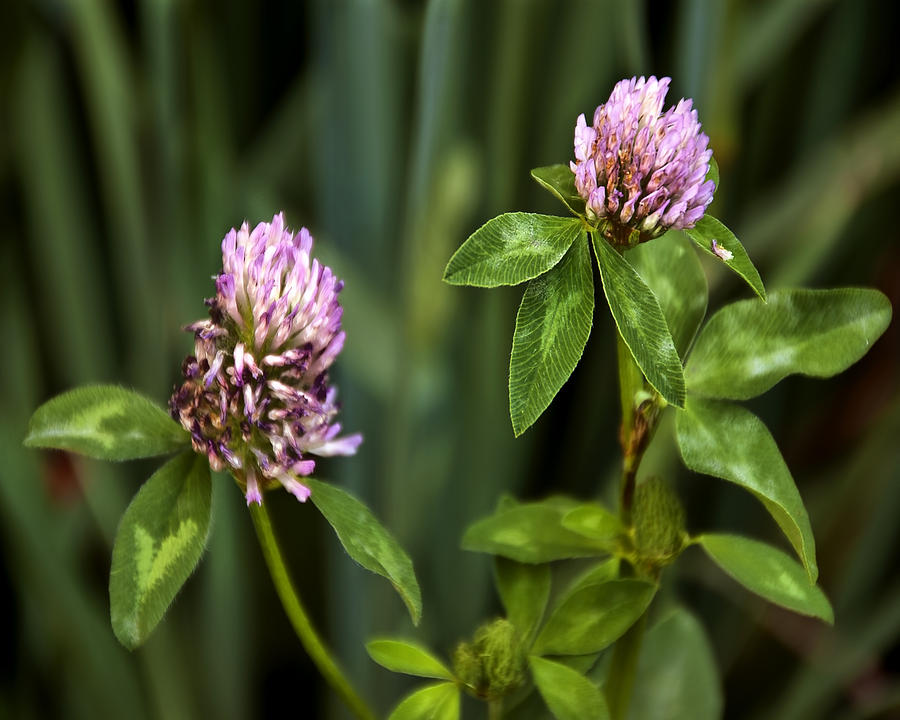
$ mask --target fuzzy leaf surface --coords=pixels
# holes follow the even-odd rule
[[[682,365],[664,314],[656,297],[632,266],[598,233],[592,233],[593,243],[603,283],[603,289],[614,319],[624,341],[647,380],[668,403],[677,407],[684,407],[685,389]]]
[[[687,240],[679,233],[670,232],[652,241],[641,244],[626,252],[625,257],[638,273],[656,297],[665,316],[666,322],[680,357],[684,358],[706,313],[708,298],[708,284],[700,261]]]
[[[530,643],[544,614],[551,590],[551,571],[548,565],[525,564],[497,556],[494,563],[495,583],[508,620],[514,625],[526,644]]]
[[[604,506],[597,503],[584,503],[571,509],[563,516],[562,523],[564,527],[585,537],[609,543],[613,542],[619,533],[623,531],[622,524],[619,518]]]
[[[642,644],[635,685],[642,691],[634,693],[629,707],[628,720],[718,720],[722,717],[724,700],[715,656],[702,624],[694,616],[682,609],[676,608],[665,616],[646,633]]]
[[[559,265],[528,284],[517,315],[510,360],[509,383],[510,416],[515,436],[519,436],[538,419],[571,375],[581,357],[591,331],[594,302],[592,268],[586,239],[583,235],[572,245]]]
[[[587,717],[596,720],[605,720],[610,717],[605,699],[601,690],[583,675],[561,663],[532,655],[529,660],[535,685],[556,720],[582,720]]]
[[[368,570],[384,577],[390,582],[406,604],[414,624],[418,624],[422,609],[421,594],[411,559],[390,532],[385,528],[362,502],[349,493],[333,485],[306,476],[303,481],[311,490],[310,498],[335,531],[344,548],[353,559]]]
[[[676,414],[676,437],[685,465],[691,470],[727,480],[748,490],[761,501],[789,540],[806,568],[810,582],[815,583],[818,575],[815,553],[815,544],[808,514],[792,476],[774,440],[763,422],[749,410],[732,403],[689,397],[685,410]]]
[[[209,531],[211,499],[211,482],[208,459],[188,451],[180,454],[166,463],[145,482],[125,511],[115,537],[110,575],[110,606],[111,622],[115,635],[126,648],[133,649],[142,644],[159,622],[179,591],[198,563],[205,548]]]
[[[578,219],[519,212],[500,215],[490,220],[472,234],[452,256],[445,270],[443,280],[450,284],[489,288],[507,285],[515,285],[537,277],[555,266],[583,231],[582,221]]]
[[[801,374],[816,377],[829,377],[841,372],[864,356],[889,325],[892,313],[891,303],[885,295],[874,289],[841,288],[824,290],[797,289],[776,291],[770,294],[768,302],[745,300],[730,304],[713,315],[701,332],[688,360],[685,374],[690,392],[710,397],[744,400],[762,394],[788,375]]]
[[[707,214],[700,219],[694,227],[683,231],[693,240],[695,244],[709,254],[715,257],[744,280],[762,300],[766,301],[766,292],[758,272],[743,246],[731,230],[726,227],[722,222]],[[718,256],[713,249],[713,239],[719,247],[733,254],[730,259],[725,260]]]
[[[776,604],[798,613],[819,618],[830,624],[834,621],[833,611],[828,600],[820,588],[810,582],[803,567],[784,552],[767,544],[740,536],[724,534],[707,534],[696,538],[696,542],[702,546],[712,560],[728,574],[747,589]]]
[[[454,677],[450,670],[428,650],[419,644],[411,641],[392,639],[373,639],[366,644],[367,651],[373,661],[393,672],[402,673],[416,676],[443,679],[453,681]]]
[[[466,550],[494,554],[524,563],[544,563],[556,560],[608,554],[606,544],[570,531],[562,525],[562,519],[568,509],[544,502],[523,504],[501,511],[477,521],[468,527],[462,539],[462,547]]]
[[[631,625],[644,613],[656,593],[657,585],[639,579],[623,579],[585,586],[573,593],[557,606],[543,627],[534,645],[533,652],[539,655],[582,655],[598,652],[608,646],[626,632]]]
[[[36,409],[29,423],[29,431],[24,443],[28,447],[61,449],[100,459],[116,461],[148,457],[176,452],[189,446],[189,434],[162,409],[143,395],[119,386],[96,385],[76,388],[51,399]]]
[[[577,191],[575,185],[575,175],[568,165],[562,164],[539,167],[531,170],[531,176],[544,188],[559,199],[574,215],[583,216],[585,212],[585,204],[584,200]]]
[[[387,720],[458,720],[460,716],[460,693],[455,683],[449,682],[443,682],[422,688],[412,693],[399,703]]]

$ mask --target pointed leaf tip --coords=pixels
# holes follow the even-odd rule
[[[516,212],[503,214],[490,220],[472,234],[452,256],[444,272],[443,280],[449,284],[489,288],[507,285],[516,285],[542,275],[557,264],[582,231],[581,221],[576,218],[567,218],[529,213]]]
[[[803,568],[784,552],[765,543],[736,535],[720,534],[705,534],[695,540],[718,566],[747,589],[776,604],[798,613],[819,618],[829,624],[834,622],[833,610],[827,598],[820,588],[810,582]]]
[[[538,419],[571,375],[582,355],[591,331],[594,305],[592,271],[586,238],[583,234],[571,247],[559,265],[541,277],[531,281],[526,289],[517,315],[510,360],[509,387],[510,416],[515,436],[519,436]]]
[[[877,290],[864,288],[836,288],[824,290],[799,289],[773,291],[767,304],[752,299],[735,302],[716,312],[702,329],[688,359],[685,376],[692,393],[716,398],[744,400],[761,394],[789,375],[800,374],[816,377],[829,377],[843,371],[864,356],[889,325],[892,311],[888,298]]]
[[[600,689],[586,677],[575,670],[555,661],[533,655],[528,658],[533,678],[538,691],[557,720],[581,720],[586,717],[595,720],[607,720],[610,716],[606,701]]]
[[[810,582],[815,583],[818,575],[813,534],[808,515],[796,485],[775,441],[762,421],[750,411],[734,404],[689,396],[685,410],[676,414],[676,438],[685,465],[691,470],[727,480],[746,489],[759,499],[782,530],[806,568]]]
[[[568,165],[562,164],[533,168],[530,174],[537,183],[556,197],[576,216],[583,217],[585,213],[585,204],[584,200],[577,191],[575,185],[575,175]]]
[[[597,232],[593,232],[592,238],[606,298],[619,331],[628,348],[647,380],[662,397],[671,405],[682,408],[685,401],[685,387],[681,360],[669,330],[665,316],[656,297],[632,266]]]
[[[730,269],[743,279],[763,301],[767,301],[767,294],[759,274],[743,246],[732,231],[717,219],[707,214],[702,217],[693,228],[688,228],[683,231],[704,251],[720,260]],[[724,260],[729,254],[731,259]]]
[[[49,400],[36,409],[29,422],[29,430],[23,444],[28,447],[65,450],[100,459],[116,461],[148,457],[176,452],[189,446],[189,434],[161,408],[143,395],[122,387],[110,385],[91,385],[70,390]]]
[[[134,649],[145,641],[161,619],[179,591],[198,563],[206,546],[210,525],[211,481],[207,458],[185,451],[166,463],[146,481],[126,510],[117,532],[113,549],[109,588],[111,625],[117,638],[127,649]]]
[[[439,679],[454,680],[454,676],[448,668],[429,651],[418,643],[405,640],[383,638],[370,640],[366,645],[367,652],[373,661],[393,672]]]
[[[419,689],[413,692],[401,701],[389,716],[387,720],[459,720],[460,714],[460,690],[454,682],[440,682]]]
[[[387,579],[399,594],[407,607],[413,622],[416,626],[421,618],[422,607],[421,594],[411,559],[391,533],[378,521],[366,505],[349,493],[335,486],[306,476],[303,481],[311,490],[310,498],[335,531],[344,548],[352,558],[366,569]]]

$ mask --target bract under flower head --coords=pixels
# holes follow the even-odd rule
[[[313,472],[316,463],[310,456],[352,455],[362,440],[361,435],[338,437],[336,389],[329,386],[327,371],[344,344],[338,295],[343,283],[311,256],[313,238],[305,227],[295,234],[286,229],[281,212],[269,223],[260,223],[251,231],[245,222],[239,230],[232,229],[223,240],[223,272],[216,277],[216,296],[208,300],[210,319],[187,326],[195,335],[195,353],[183,362],[184,381],[169,400],[172,414],[191,434],[194,449],[207,455],[214,470],[230,469],[245,490],[247,502],[261,503],[263,489],[280,484],[304,502],[311,491],[298,479]]]
[[[619,81],[608,101],[596,109],[591,127],[587,125],[584,114],[578,117],[575,132],[575,161],[570,163],[578,192],[585,200],[587,218],[598,225],[610,241],[619,245],[630,245],[657,237],[670,228],[681,229],[693,227],[711,203],[715,186],[712,180],[705,180],[712,154],[690,99],[683,99],[663,113],[662,108],[671,78],[656,79],[652,76]]]

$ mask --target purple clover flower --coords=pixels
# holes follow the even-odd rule
[[[592,126],[587,126],[584,114],[578,116],[574,140],[575,162],[570,163],[577,191],[585,200],[587,218],[598,225],[609,241],[619,245],[631,245],[657,237],[669,229],[691,228],[704,214],[713,197],[714,183],[706,179],[712,154],[690,99],[683,99],[662,114],[662,108],[671,78],[641,77],[617,82],[607,102],[596,108]]]
[[[262,490],[280,485],[304,502],[311,492],[298,478],[312,473],[316,463],[310,456],[353,455],[363,438],[358,434],[338,438],[336,388],[328,385],[328,369],[344,345],[345,334],[341,329],[342,308],[337,297],[344,283],[311,255],[313,239],[306,227],[295,234],[286,229],[282,212],[269,223],[260,223],[251,231],[246,223],[226,235],[222,243],[223,270],[216,278],[216,296],[207,301],[210,318],[185,327],[195,334],[195,353],[183,362],[184,381],[169,400],[171,414],[190,432],[194,449],[206,455],[215,470],[229,469],[244,489],[248,503],[262,503]]]

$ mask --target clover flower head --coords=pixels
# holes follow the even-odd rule
[[[666,111],[661,112],[671,78],[642,77],[621,80],[614,88],[607,102],[596,108],[591,126],[587,125],[584,114],[578,116],[574,139],[575,162],[570,162],[577,190],[585,201],[587,219],[597,223],[612,242],[625,246],[657,237],[670,228],[681,229],[692,228],[713,200],[714,182],[706,179],[712,154],[690,99],[683,99]]]
[[[216,296],[207,300],[210,318],[185,327],[195,335],[195,352],[182,363],[184,380],[169,400],[171,413],[190,433],[195,451],[206,454],[214,470],[229,469],[244,489],[248,503],[262,504],[262,490],[280,485],[305,502],[311,491],[299,478],[313,473],[315,461],[311,456],[353,455],[362,439],[360,434],[338,437],[342,427],[337,421],[336,387],[329,385],[328,370],[343,346],[346,337],[341,327],[342,308],[337,299],[343,285],[330,270],[311,257],[313,238],[305,227],[295,234],[285,228],[282,212],[269,223],[260,223],[251,231],[246,223],[226,235],[222,243],[223,269],[216,279]]]

